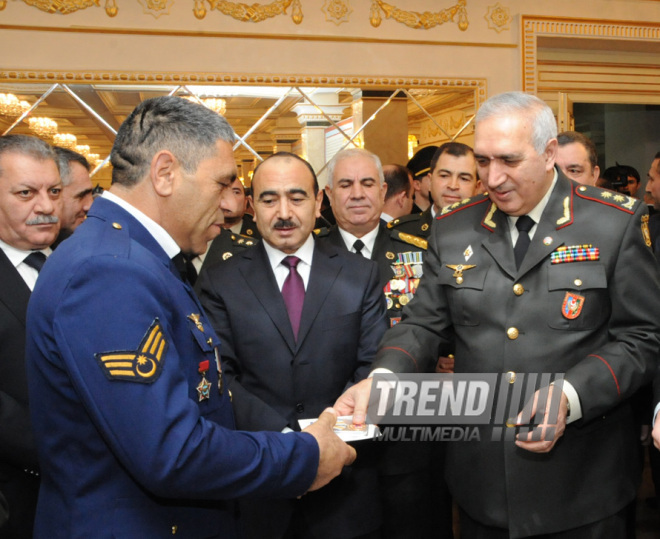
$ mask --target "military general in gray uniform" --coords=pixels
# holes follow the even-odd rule
[[[456,373],[508,373],[510,381],[526,373],[565,373],[557,419],[549,419],[548,407],[539,407],[532,419],[553,429],[538,428],[509,442],[471,441],[448,444],[446,474],[453,497],[460,509],[462,537],[516,538],[540,535],[553,538],[626,538],[625,508],[635,497],[638,484],[638,442],[628,398],[655,374],[660,348],[660,279],[650,244],[646,204],[631,197],[579,184],[567,179],[555,166],[557,126],[550,108],[536,97],[516,92],[494,96],[483,104],[476,117],[475,150],[479,175],[489,195],[476,197],[446,212],[434,224],[422,281],[415,298],[404,311],[403,320],[386,333],[373,366],[397,372],[432,372],[445,330],[456,336],[455,367]],[[335,404],[341,414],[355,413],[354,422],[363,421],[370,384],[356,385]]]

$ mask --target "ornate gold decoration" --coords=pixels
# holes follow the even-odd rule
[[[422,127],[421,135],[423,140],[435,140],[442,137],[443,134],[449,138],[456,133],[459,129],[463,128],[467,120],[465,111],[453,111],[451,112],[442,114],[440,118],[436,118],[439,127],[431,122],[425,122]]]
[[[37,8],[42,11],[53,13],[69,14],[79,10],[94,6],[99,6],[99,0],[23,0],[26,4]]]
[[[0,11],[5,9],[6,5],[6,0],[0,0]]]
[[[137,0],[143,7],[143,11],[145,14],[149,14],[157,18],[164,14],[169,14],[171,7],[174,3],[174,0]]]
[[[325,0],[325,1],[321,9],[326,15],[326,21],[330,21],[338,25],[349,20],[349,16],[353,11],[348,2],[348,0]]]
[[[512,17],[511,17],[509,8],[504,8],[499,2],[494,5],[488,7],[488,11],[484,17],[488,23],[489,28],[499,33],[503,30],[509,30]]]
[[[303,15],[300,0],[277,0],[265,5],[255,3],[251,5],[223,0],[208,0],[212,10],[216,9],[224,14],[242,22],[260,22],[278,15],[286,14],[286,9],[292,6],[292,19],[295,24],[300,24],[303,19]],[[195,16],[199,18],[203,18],[205,14],[205,10],[199,9],[199,3],[196,1],[194,10]]]
[[[106,0],[105,9],[106,13],[109,17],[113,17],[117,15],[118,11],[118,8],[116,4],[115,0]]]
[[[381,0],[372,0],[370,12],[370,22],[372,26],[377,27],[381,24],[382,20],[381,15],[381,10],[387,19],[391,18],[411,28],[418,29],[429,29],[447,22],[453,22],[458,15],[458,26],[461,31],[467,30],[469,24],[467,16],[466,5],[467,0],[458,0],[456,5],[435,13],[428,12],[420,13],[412,11],[405,11],[386,3]]]

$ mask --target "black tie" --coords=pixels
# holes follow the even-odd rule
[[[34,251],[25,258],[23,262],[34,269],[38,272],[40,272],[47,258],[45,254],[40,251]]]
[[[514,248],[514,254],[517,270],[519,268],[530,244],[530,240],[528,232],[531,230],[535,223],[535,221],[527,215],[522,215],[516,222],[516,227],[520,233]]]
[[[187,256],[181,252],[174,256],[172,260],[174,263],[181,276],[182,280],[187,281],[192,285],[196,283],[197,273],[191,258]]]
[[[364,257],[364,254],[361,252],[365,245],[360,239],[357,239],[353,245],[354,250],[355,248],[355,253],[360,255]]]

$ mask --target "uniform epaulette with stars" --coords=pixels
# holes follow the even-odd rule
[[[575,193],[581,198],[595,201],[613,207],[631,214],[635,212],[636,204],[642,201],[624,194],[592,186],[580,185],[575,188]]]
[[[239,234],[232,233],[231,240],[232,238],[233,245],[248,247],[254,246],[259,241],[251,237]]]
[[[437,216],[436,214],[436,219],[441,219],[458,211],[460,211],[469,207],[489,201],[489,197],[485,194],[481,194],[468,198],[462,200],[444,208],[442,210]]]
[[[395,239],[414,246],[420,249],[427,250],[428,246],[428,241],[420,237],[405,233],[394,230],[391,233],[391,237]]]
[[[421,218],[422,214],[421,211],[417,213],[411,214],[396,218],[387,223],[387,228],[391,229],[401,224],[417,221]]]
[[[321,227],[323,228],[318,228],[313,230],[314,235],[318,237],[325,237],[329,235],[330,231],[331,230],[327,227]]]

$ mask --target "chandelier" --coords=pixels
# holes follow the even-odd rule
[[[15,117],[19,116],[29,109],[30,105],[28,102],[19,100],[14,94],[10,94],[0,93],[0,115]]]
[[[54,145],[71,150],[75,150],[77,143],[77,138],[75,135],[66,133],[58,133],[54,135],[53,139]]]
[[[30,130],[32,131],[40,137],[45,138],[52,138],[57,132],[58,125],[55,121],[47,117],[31,117],[28,122]]]
[[[88,145],[76,145],[74,149],[76,152],[86,157],[89,155],[90,151],[90,146]]]
[[[217,113],[221,115],[224,115],[226,111],[226,100],[221,98],[200,98],[199,101],[193,96],[188,96],[184,98],[191,102],[198,103],[200,100],[203,105]]]

